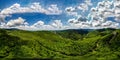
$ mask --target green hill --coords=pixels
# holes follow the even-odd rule
[[[110,29],[92,30],[71,30],[53,31],[32,31],[14,30],[10,30],[0,29],[0,59],[21,59],[19,60],[28,59],[58,59],[75,60],[73,59],[80,60],[78,59],[85,60],[116,60],[120,58],[120,30]]]

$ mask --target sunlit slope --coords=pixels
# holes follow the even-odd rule
[[[120,55],[120,30],[110,30],[112,29],[98,30],[87,31],[79,30],[72,30],[54,31],[32,31],[14,30],[2,30],[1,28],[0,33],[0,58],[32,58],[49,59],[63,58],[66,59],[80,59],[78,58],[85,59],[106,59],[118,59]],[[83,32],[80,32],[81,31]]]

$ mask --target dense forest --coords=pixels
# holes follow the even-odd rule
[[[90,60],[116,60],[120,59],[120,30],[118,29],[114,29],[109,28],[105,29],[100,29],[96,30],[84,29],[68,30],[50,31],[28,31],[13,29],[0,29],[0,60],[3,59],[8,59],[6,60],[15,59],[49,59],[61,59],[72,60],[76,59],[77,60],[81,59]]]

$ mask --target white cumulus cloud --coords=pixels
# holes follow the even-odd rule
[[[89,7],[92,6],[91,0],[85,0],[84,2],[77,6],[71,7],[73,6],[67,7],[66,6],[65,11],[68,15],[77,16],[78,15],[78,11],[79,13],[80,11],[86,13],[84,12],[88,11]],[[83,13],[82,12],[82,14],[83,14]]]
[[[62,22],[60,21],[62,20],[54,20],[51,25],[56,28],[62,28],[63,26]]]
[[[32,25],[36,27],[39,26],[43,26],[44,24],[44,22],[43,21],[39,21],[34,24]]]
[[[25,23],[25,19],[24,19],[20,17],[17,19],[8,21],[6,25],[10,27],[15,27],[16,26],[23,25]]]
[[[62,13],[62,9],[61,11],[56,4],[54,5],[55,4],[49,5],[51,6],[46,8],[46,9],[41,6],[40,3],[32,3],[31,5],[27,6],[24,7],[17,3],[15,4],[14,4],[11,6],[2,10],[0,13],[0,15],[7,15],[17,13],[28,13],[26,12],[31,13],[35,12],[39,13],[43,13],[49,15],[57,15]]]
[[[85,0],[83,4],[82,2],[79,6],[76,7],[79,9],[83,11],[84,12],[88,10],[89,6],[92,6],[91,0]]]
[[[73,7],[68,7],[66,8],[65,9],[66,13],[69,15],[77,16],[79,14],[75,11],[77,10]]]

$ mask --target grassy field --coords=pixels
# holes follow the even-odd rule
[[[0,59],[20,59],[20,60],[27,59],[59,59],[72,60],[76,59],[77,60],[81,59],[82,60],[119,60],[120,58],[120,30],[112,29],[108,29],[94,30],[88,31],[90,30],[70,30],[52,31],[32,31],[14,30],[10,30],[0,29]]]

